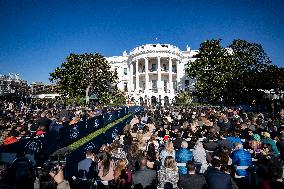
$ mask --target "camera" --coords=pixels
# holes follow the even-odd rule
[[[42,167],[37,167],[37,176],[39,179],[40,184],[40,188],[55,188],[56,185],[53,179],[49,174],[50,173],[54,173],[55,175],[58,173],[59,169],[59,166],[62,170],[65,166],[66,168],[66,156],[58,155],[56,156],[50,156],[48,160],[45,162],[44,163]]]

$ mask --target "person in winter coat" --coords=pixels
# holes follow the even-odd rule
[[[208,164],[206,158],[207,155],[205,149],[203,148],[203,144],[201,142],[197,141],[192,152],[193,154],[193,158],[195,163],[201,165],[200,169],[199,171],[198,169],[199,173],[203,173],[207,170]]]
[[[188,145],[189,144],[185,141],[184,140],[181,144],[181,148],[176,152],[176,158],[175,156],[177,163],[185,163],[189,161],[192,161],[192,158],[193,156],[191,151],[187,149]],[[186,166],[178,166],[179,172],[179,174],[187,174],[187,170]]]
[[[232,164],[236,166],[248,166],[252,165],[252,157],[249,151],[245,151],[243,148],[243,145],[240,143],[236,143],[235,148],[231,155],[232,160]],[[247,176],[248,174],[246,170],[238,170],[237,168],[236,173],[239,176]]]
[[[270,134],[267,132],[263,132],[262,135],[264,139],[262,141],[263,144],[270,144],[272,147],[273,153],[275,156],[279,156],[280,154],[279,150],[278,149],[275,141],[271,139]]]

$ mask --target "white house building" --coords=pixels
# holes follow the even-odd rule
[[[177,93],[181,90],[192,90],[194,82],[186,76],[185,71],[186,66],[189,61],[194,61],[193,56],[199,51],[195,50],[191,50],[187,45],[185,52],[181,50],[177,47],[169,44],[146,44],[135,48],[128,53],[124,51],[122,56],[118,56],[108,57],[107,60],[110,64],[113,70],[117,71],[119,79],[118,88],[125,91],[128,98],[137,103],[146,102],[147,104],[151,104],[159,102],[163,103],[171,103]]]

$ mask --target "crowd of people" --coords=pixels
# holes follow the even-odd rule
[[[102,109],[92,109],[80,106],[73,105],[67,106],[60,103],[39,102],[29,103],[29,104],[21,102],[15,103],[17,102],[0,101],[0,146],[4,145],[8,145],[16,142],[23,138],[27,137],[36,136],[41,136],[48,132],[53,131],[59,133],[60,129],[64,127],[74,126],[78,122],[84,118],[88,118],[96,116],[102,114]]]
[[[78,173],[68,181],[64,176],[62,169],[54,173],[50,173],[59,189],[78,188],[82,189],[91,187],[88,183],[92,183],[92,187],[101,188],[112,188],[119,189],[142,188],[213,189],[257,188],[266,189],[277,189],[284,188],[283,176],[284,144],[284,113],[283,109],[279,114],[257,113],[245,112],[239,109],[227,108],[193,107],[187,108],[171,107],[173,108],[146,109],[140,115],[135,115],[129,124],[125,126],[122,135],[118,135],[112,143],[102,145],[98,153],[89,148],[86,152],[86,158],[78,163]],[[0,123],[3,131],[1,137],[3,145],[11,144],[7,138],[14,136],[18,140],[19,135],[38,134],[40,126],[44,126],[43,133],[51,129],[56,121],[56,128],[72,125],[72,121],[76,122],[80,117],[76,108],[72,111],[67,111],[72,116],[61,115],[62,111],[56,107],[38,108],[29,108],[22,106],[14,107],[11,103],[6,103],[2,111]],[[0,182],[5,181],[5,165],[0,164]],[[95,112],[89,111],[90,116]]]
[[[174,108],[166,110],[148,110],[133,119],[130,124],[125,126],[123,135],[116,138],[112,144],[103,145],[98,153],[88,152],[90,155],[86,157],[90,161],[88,168],[83,169],[78,164],[78,170],[93,175],[88,178],[95,178],[108,183],[108,188],[150,188],[211,189],[224,189],[247,188],[276,189],[284,188],[283,178],[284,142],[284,110],[277,115],[258,113],[247,113],[237,109],[192,108]]]

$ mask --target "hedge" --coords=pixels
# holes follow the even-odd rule
[[[121,118],[114,121],[115,122],[110,123],[106,126],[89,134],[86,136],[73,143],[68,146],[70,149],[75,150],[80,147],[87,143],[88,142],[92,140],[99,135],[105,132],[109,129],[131,116],[133,114],[129,114]]]

